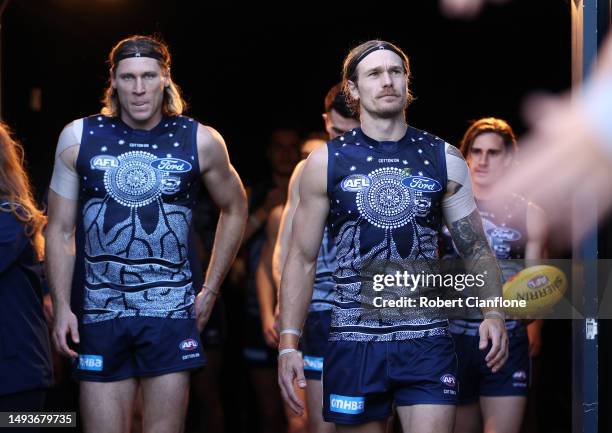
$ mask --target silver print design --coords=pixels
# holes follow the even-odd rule
[[[356,191],[356,202],[360,217],[345,222],[338,232],[336,242],[338,266],[335,273],[336,287],[335,305],[332,317],[332,328],[343,328],[342,332],[331,330],[329,340],[378,341],[417,338],[427,335],[445,335],[446,327],[437,327],[425,330],[398,330],[381,333],[381,328],[396,328],[403,325],[426,325],[445,320],[436,308],[406,309],[374,308],[374,297],[382,295],[373,291],[366,275],[384,263],[384,269],[378,269],[374,272],[392,274],[397,270],[404,269],[408,259],[414,266],[413,273],[420,271],[435,272],[435,269],[415,269],[419,266],[427,267],[432,265],[432,259],[437,258],[437,231],[416,223],[415,217],[427,216],[431,209],[431,199],[422,193],[403,184],[402,180],[406,178],[404,170],[393,167],[385,167],[374,170],[367,176],[371,181],[369,185]],[[372,226],[383,230],[384,236],[365,254],[360,254],[363,235],[361,226],[364,219]],[[408,287],[387,287],[384,292],[386,299],[410,295]],[[407,257],[401,257],[396,242],[405,242],[412,247]],[[369,236],[381,231],[374,229]],[[350,327],[359,328],[353,332]],[[367,332],[367,328],[372,328],[372,332]],[[355,278],[362,280],[355,283]]]
[[[152,162],[159,159],[148,152],[134,151],[118,156],[119,164],[105,171],[104,180],[107,195],[103,198],[92,198],[85,204],[83,211],[85,238],[85,278],[84,323],[98,322],[118,317],[135,316],[178,318],[190,318],[193,314],[194,293],[191,279],[192,275],[187,257],[187,241],[192,213],[188,207],[164,203],[160,197],[168,190],[168,183],[173,185],[172,190],[178,191],[178,184],[173,181],[168,182],[168,173],[153,167]],[[129,208],[129,215],[125,220],[114,223],[108,232],[104,232],[105,220],[112,212],[111,200]],[[157,224],[153,231],[144,229],[141,220],[145,205],[155,206],[146,208],[148,216],[157,212]]]

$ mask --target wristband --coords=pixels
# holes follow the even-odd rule
[[[291,328],[287,328],[280,331],[280,335],[287,334],[291,334],[300,337],[302,333],[299,329]]]
[[[212,288],[205,284],[202,285],[203,289],[206,289],[212,293],[216,296],[219,296],[220,294],[221,293],[217,290],[212,289]]]
[[[504,320],[505,320],[505,314],[499,311],[495,310],[491,310],[484,313],[484,317],[485,319],[492,318],[498,318]]]
[[[279,356],[279,358],[284,355],[295,352],[298,352],[298,350],[294,348],[285,348],[287,349],[283,349],[279,350],[278,358]]]

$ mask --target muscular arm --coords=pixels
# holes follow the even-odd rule
[[[491,250],[482,226],[482,221],[479,213],[475,206],[467,164],[457,149],[452,146],[448,145],[446,152],[448,179],[447,191],[443,199],[442,206],[446,223],[459,255],[463,258],[468,272],[474,275],[482,275],[484,282],[483,287],[473,286],[479,298],[484,299],[490,299],[502,296],[502,278],[500,269],[495,256]],[[508,356],[508,339],[502,312],[492,308],[483,308],[484,319],[479,328],[480,339],[479,347],[482,351],[487,348],[488,340],[491,339],[491,349],[484,359],[495,374],[503,366]]]
[[[329,210],[329,204],[327,196],[327,146],[322,146],[314,151],[308,158],[301,177],[299,189],[300,200],[293,219],[293,224],[300,229],[292,231],[289,250],[281,281],[280,302],[280,316],[281,330],[302,328],[312,296],[312,289],[316,268],[316,261],[322,240],[325,223]],[[305,406],[297,396],[293,387],[294,379],[302,389],[306,386],[301,358],[295,353],[289,353],[279,357],[279,382],[283,397],[291,409],[301,415]],[[279,349],[297,349],[299,337],[292,334],[282,334],[280,340]]]
[[[288,190],[288,199],[286,204],[283,209],[279,230],[274,250],[272,262],[272,275],[277,289],[280,289],[280,284],[282,272],[286,261],[292,234],[292,223],[299,200],[299,186],[302,173],[305,165],[305,161],[301,161],[295,168],[290,180]]]
[[[238,174],[230,163],[225,144],[220,134],[213,129],[199,124],[197,136],[198,155],[203,181],[213,200],[220,210],[220,214],[209,264],[206,274],[206,286],[214,291],[218,291],[237,253],[245,228],[247,213],[247,205],[245,192]],[[209,290],[204,290],[200,293],[206,298],[196,304],[198,310],[198,325],[203,327],[211,311],[214,300],[209,298]]]
[[[281,215],[282,207],[278,206],[272,210],[268,219],[266,227],[266,238],[263,244],[259,262],[256,271],[256,284],[257,294],[264,337],[268,345],[274,348],[278,347],[278,335],[274,327],[274,311],[276,303],[276,290],[274,282],[272,278],[272,259],[273,247],[276,241]]]
[[[475,275],[479,274],[483,276],[485,283],[482,287],[475,287],[478,296],[483,299],[487,299],[502,296],[502,281],[501,272],[495,256],[490,247],[483,229],[480,214],[476,208],[471,187],[471,180],[468,167],[460,152],[453,146],[447,144],[446,153],[448,180],[447,191],[442,201],[442,205],[445,221],[459,254],[465,262],[467,271]]]
[[[45,261],[50,290],[53,301],[55,321],[53,335],[54,342],[59,352],[67,356],[74,357],[78,355],[68,347],[65,334],[70,333],[74,341],[78,343],[78,334],[76,318],[70,308],[71,289],[75,258],[75,225],[77,210],[78,177],[76,173],[76,162],[80,145],[80,138],[73,132],[74,122],[64,128],[60,136],[53,175],[48,197],[48,224],[45,232],[46,240]]]

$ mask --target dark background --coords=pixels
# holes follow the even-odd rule
[[[342,7],[308,2],[275,7],[256,2],[247,6],[228,3],[224,8],[203,2],[144,0],[13,0],[4,14],[2,32],[2,94],[3,116],[25,146],[27,160],[39,197],[46,191],[50,177],[55,145],[62,127],[73,119],[98,112],[108,77],[106,58],[114,43],[134,33],[161,34],[173,52],[172,77],[182,88],[191,106],[187,114],[219,130],[226,140],[232,161],[247,185],[265,178],[269,171],[263,149],[273,128],[295,125],[303,133],[323,129],[321,117],[325,92],[340,79],[342,60],[352,45],[377,37],[397,43],[411,57],[412,90],[417,99],[408,110],[408,122],[456,144],[471,120],[487,115],[507,118],[520,136],[527,129],[520,112],[525,97],[534,92],[556,92],[569,88],[571,75],[570,5],[568,0],[515,0],[503,5],[488,6],[476,19],[469,21],[447,19],[440,14],[436,0],[372,3],[343,2]],[[552,321],[546,325],[542,359],[543,385],[537,400],[541,432],[569,431],[571,335],[568,322]],[[31,109],[32,89],[41,89],[41,110]],[[239,430],[240,416],[227,419],[229,428]],[[241,368],[241,363],[228,359],[228,368]],[[604,394],[599,413],[605,415],[607,402]],[[224,379],[239,373],[225,371]],[[231,392],[225,399],[236,405]],[[249,402],[248,394],[237,401]]]
[[[567,0],[523,0],[486,8],[475,21],[450,20],[440,15],[436,0],[403,2],[376,5],[341,7],[306,2],[284,7],[245,6],[210,7],[208,2],[145,0],[13,0],[5,13],[3,31],[4,119],[15,128],[26,147],[32,174],[39,192],[47,187],[56,140],[63,126],[72,120],[100,111],[100,100],[108,79],[107,54],[118,40],[135,33],[160,33],[169,45],[174,56],[172,70],[174,80],[181,86],[192,108],[186,113],[219,130],[228,144],[232,161],[247,184],[262,177],[267,169],[262,149],[271,131],[278,126],[296,125],[304,132],[322,129],[323,98],[328,89],[340,80],[342,59],[353,45],[375,37],[391,41],[403,48],[411,59],[413,93],[418,97],[407,113],[410,123],[456,144],[471,120],[488,114],[508,119],[519,134],[525,130],[519,111],[524,97],[534,91],[558,91],[570,86],[570,8]],[[42,92],[42,108],[38,113],[30,110],[30,91],[37,86]]]

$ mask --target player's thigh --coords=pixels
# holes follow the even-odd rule
[[[401,422],[403,431],[413,433],[452,433],[454,423],[456,406],[448,404],[419,404],[410,406],[400,406],[396,408]]]
[[[327,433],[331,433],[335,432],[334,424],[325,422],[323,418],[323,406],[322,402],[323,396],[323,388],[321,380],[307,380],[306,394],[307,402],[308,419],[309,431],[314,432]]]
[[[480,407],[478,403],[471,403],[473,404],[458,405],[456,411],[454,433],[481,433],[481,420]]]
[[[190,375],[188,371],[182,371],[153,377],[143,378],[141,380],[143,399],[143,418],[144,430],[148,433],[180,433],[185,417],[188,399]]]
[[[127,432],[132,419],[132,409],[138,382],[134,378],[111,382],[80,381],[80,404],[84,425],[84,431],[87,433],[118,433]]]
[[[481,396],[480,401],[483,423],[483,433],[517,433],[520,431],[526,404],[526,397],[518,396],[492,397]]]
[[[336,424],[336,433],[384,433],[386,430],[386,420],[377,421],[367,422],[362,424],[352,425],[346,425]]]

